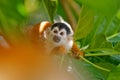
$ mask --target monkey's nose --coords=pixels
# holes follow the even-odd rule
[[[58,43],[59,41],[60,43],[60,37],[55,35],[53,38],[54,41]]]

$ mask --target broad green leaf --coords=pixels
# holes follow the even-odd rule
[[[106,38],[104,34],[100,34],[96,35],[93,39],[92,44],[91,42],[90,47],[91,48],[100,48],[104,43],[105,41],[106,43]]]
[[[111,21],[110,19],[106,21],[109,21],[105,23],[109,25],[107,25],[108,27],[107,26],[106,31],[104,31],[106,34],[106,36],[110,36],[115,35],[120,32],[118,32],[120,25],[120,21],[119,18],[118,20],[116,16],[112,18],[111,17]],[[106,27],[106,26],[105,25],[105,27]]]
[[[50,21],[53,22],[53,20],[56,10],[57,4],[57,0],[42,0],[43,3],[46,8],[46,10],[48,13]]]
[[[107,16],[111,16],[115,15],[118,9],[119,5],[117,2],[119,1],[117,0],[76,0],[78,1],[82,3],[82,4],[87,6],[91,9],[95,11],[96,13],[100,13],[106,15]]]
[[[94,23],[92,31],[87,35],[88,36],[84,38],[84,42],[82,43],[84,47],[85,46],[91,44],[91,42],[93,42],[96,35],[96,34],[100,34],[102,31],[102,29],[97,29],[103,25],[104,17],[105,16],[100,15],[98,16],[94,16]]]
[[[120,19],[120,8],[117,14],[117,18]]]
[[[84,6],[81,12],[77,26],[77,28],[75,32],[75,40],[78,40],[85,37],[90,33],[93,28],[94,16],[94,12],[93,11],[88,9],[85,7]]]
[[[109,62],[103,60],[105,59],[101,58],[101,62],[97,63],[96,64],[105,68],[111,70],[114,68],[115,68],[116,65],[113,64]],[[104,71],[99,69],[98,71],[102,74],[103,74],[105,80],[106,80],[107,77],[109,72]],[[107,58],[107,57],[106,56],[106,58]],[[108,56],[108,58],[109,58],[109,57]]]
[[[120,65],[119,65],[109,73],[107,80],[120,80]]]
[[[114,49],[118,51],[120,51],[120,42],[118,43],[117,44]]]
[[[107,59],[105,60],[107,60],[113,64],[117,65],[120,64],[120,54],[116,55],[111,56],[109,60]]]
[[[105,41],[105,43],[104,41],[100,47],[102,48],[106,48],[113,49],[112,43],[107,41]]]

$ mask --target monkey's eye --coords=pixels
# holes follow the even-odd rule
[[[63,36],[64,34],[64,32],[61,32],[60,35]]]
[[[58,31],[56,30],[52,31],[55,33],[58,33]]]

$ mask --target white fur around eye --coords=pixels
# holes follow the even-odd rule
[[[56,30],[58,34],[59,29],[57,28],[59,27],[55,27],[52,31],[53,34],[57,34],[55,32]]]
[[[67,30],[64,29],[60,30],[59,35],[61,36],[65,36],[67,32],[65,31]]]

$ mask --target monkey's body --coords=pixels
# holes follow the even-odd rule
[[[65,22],[64,23],[62,22],[58,22],[53,24],[53,25],[47,21],[44,21],[34,26],[32,30],[32,38],[36,44],[36,45],[40,45],[41,49],[48,54],[65,54],[69,52],[70,50],[77,55],[79,55],[77,54],[83,55],[83,54],[76,45],[73,40],[73,34],[74,34],[70,25]]]

